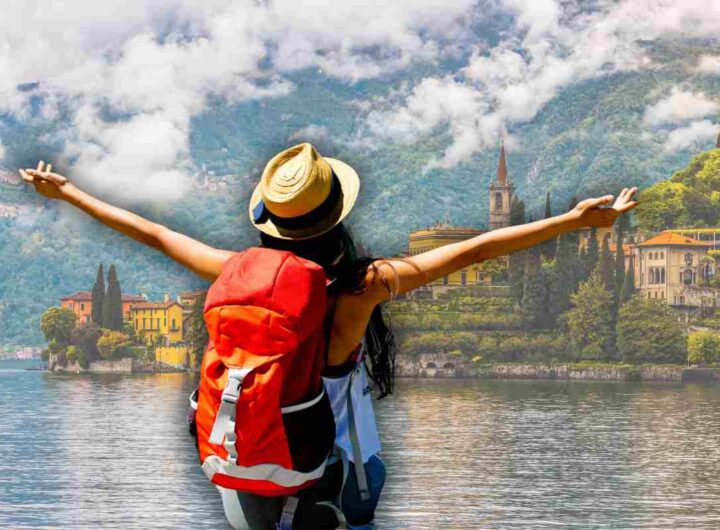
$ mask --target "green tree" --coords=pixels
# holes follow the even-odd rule
[[[121,287],[117,275],[115,266],[111,264],[108,274],[108,286],[103,300],[102,313],[103,328],[120,332],[123,328],[123,318],[121,294]]]
[[[662,300],[645,298],[639,295],[633,295],[620,309],[618,313],[617,332],[617,345],[619,354],[625,362],[638,364],[651,362],[666,363],[680,363],[685,362],[687,355],[687,340],[684,328],[673,315],[670,309]]]
[[[83,368],[87,368],[87,363],[99,359],[100,355],[97,346],[98,339],[102,336],[102,331],[98,326],[91,322],[80,325],[73,329],[71,334],[70,343],[78,349],[78,357],[80,364]]]
[[[522,305],[523,291],[523,280],[526,256],[526,250],[519,250],[508,255],[508,280],[510,288],[510,295],[517,301],[518,305]],[[510,225],[517,225],[525,223],[526,218],[524,202],[514,194],[511,201],[510,220]]]
[[[97,342],[97,348],[102,358],[106,359],[115,358],[119,358],[125,355],[131,345],[127,335],[118,331],[109,330],[105,330]]]
[[[600,254],[599,243],[597,237],[597,229],[593,226],[590,231],[589,238],[586,244],[584,255],[584,275],[583,280],[588,279],[593,270],[596,268],[599,262]]]
[[[634,258],[630,258],[630,264],[627,271],[624,276],[623,283],[620,294],[619,299],[619,305],[621,305],[628,301],[635,293],[635,287],[634,264]]]
[[[70,342],[71,334],[77,322],[77,317],[73,311],[67,309],[56,307],[51,307],[45,312],[41,318],[41,329],[45,337],[48,342],[54,341],[57,347],[64,350]]]
[[[565,314],[565,319],[570,345],[575,358],[598,360],[608,360],[613,357],[612,342],[612,315],[613,301],[611,293],[607,291],[598,270],[594,270],[587,281],[580,284],[577,292],[571,295],[572,308]]]
[[[184,336],[189,345],[190,352],[195,354],[196,364],[195,368],[199,367],[202,363],[203,356],[209,339],[208,332],[203,316],[203,310],[206,296],[205,292],[205,296],[197,297],[191,306],[189,314],[185,323]]]
[[[615,258],[615,286],[616,300],[620,300],[623,285],[625,276],[625,259],[623,245],[625,238],[626,229],[629,221],[629,215],[621,215],[617,221],[615,226],[616,232],[616,242],[617,240]]]
[[[548,240],[544,241],[540,244],[541,250],[541,254],[545,259],[550,260],[554,259],[556,250],[557,242],[557,238],[553,238]],[[549,190],[546,194],[546,199],[544,217],[546,219],[552,217],[552,213],[550,195]]]
[[[570,236],[570,233],[564,233],[558,239],[558,245],[554,263],[554,271],[553,280],[554,284],[552,288],[553,296],[551,311],[555,318],[570,308],[570,297],[577,287],[578,257],[577,245]]]
[[[521,308],[524,322],[527,328],[532,329],[538,328],[543,326],[545,322],[546,310],[546,299],[545,284],[539,247],[535,246],[526,250],[526,256],[523,279],[523,295]]]
[[[97,271],[96,280],[93,286],[92,293],[92,305],[91,318],[93,323],[100,327],[103,325],[103,320],[102,316],[103,310],[103,302],[105,294],[105,290],[103,265],[99,264]]]
[[[599,262],[598,266],[600,274],[606,289],[614,295],[616,291],[615,272],[615,264],[612,253],[609,248],[609,236],[607,236],[603,239]]]
[[[720,361],[720,335],[711,331],[698,331],[689,334],[688,339],[688,361],[693,364],[700,363],[715,363]]]

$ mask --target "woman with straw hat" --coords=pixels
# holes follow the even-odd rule
[[[348,478],[338,501],[351,528],[371,522],[383,475],[377,454],[380,448],[365,383],[363,356],[369,358],[370,377],[384,396],[392,391],[394,354],[392,335],[384,322],[380,304],[469,265],[532,246],[566,232],[587,227],[610,227],[619,215],[638,205],[633,196],[638,188],[624,188],[616,198],[611,195],[580,201],[572,210],[550,218],[499,229],[406,258],[377,259],[359,255],[344,221],[356,202],[360,186],[358,176],[351,166],[338,160],[321,156],[311,144],[303,143],[289,148],[270,159],[252,195],[247,209],[251,224],[259,230],[262,246],[288,250],[322,265],[334,282],[333,322],[330,336],[326,388],[333,401],[337,425],[338,464],[328,466],[330,473],[348,462],[367,472],[363,483],[362,471],[339,474]],[[21,177],[45,197],[66,201],[120,232],[160,251],[208,281],[215,280],[235,251],[214,248],[173,230],[101,201],[81,190],[41,161],[35,169],[20,170]],[[241,495],[240,500],[251,528],[274,528],[283,504]],[[356,428],[347,416],[346,399],[351,399]],[[321,486],[329,488],[334,477],[329,477]]]

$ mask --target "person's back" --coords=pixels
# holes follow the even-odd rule
[[[568,212],[533,222],[501,228],[405,258],[377,259],[356,257],[342,224],[356,202],[360,180],[352,168],[339,160],[322,157],[308,142],[291,147],[275,156],[266,166],[260,181],[253,191],[248,209],[249,221],[260,231],[263,244],[277,248],[284,247],[323,266],[328,276],[335,279],[337,297],[328,344],[327,365],[332,368],[345,364],[373,322],[382,322],[380,305],[396,296],[430,283],[467,266],[533,246],[567,232],[587,227],[610,227],[619,215],[638,205],[631,199],[637,188],[623,188],[612,207],[604,208],[615,198],[611,195],[583,200]],[[20,170],[21,177],[45,197],[67,201],[105,224],[142,243],[157,249],[206,280],[213,282],[222,274],[224,266],[237,252],[212,247],[178,232],[106,203],[84,192],[40,161],[36,169]],[[373,381],[380,386],[381,395],[388,393],[392,386],[392,342],[388,333],[368,346]],[[277,521],[277,508],[269,511],[256,521],[251,516],[248,521],[253,530],[279,527],[283,529],[298,528],[305,524],[301,509],[294,524],[292,514],[298,503],[287,503],[283,498],[266,497],[282,510]],[[341,381],[331,392],[337,400],[345,387]],[[310,497],[318,493],[309,488],[298,493]],[[327,524],[318,522],[312,528],[332,527],[329,519]],[[331,503],[325,505],[324,513],[334,512]],[[357,379],[361,392],[366,391],[362,379]],[[307,506],[323,506],[311,501]]]

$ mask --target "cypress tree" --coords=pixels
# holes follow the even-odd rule
[[[511,253],[508,257],[509,262],[508,266],[509,288],[510,294],[521,306],[523,295],[523,282],[526,254],[526,250],[521,250]],[[525,203],[514,194],[511,201],[510,218],[510,225],[518,225],[526,222],[525,215]]]
[[[615,272],[615,265],[612,253],[609,248],[609,237],[606,236],[603,240],[599,264],[600,274],[606,289],[615,296],[616,291]]]
[[[541,252],[543,256],[549,260],[552,260],[555,256],[556,247],[558,243],[558,238],[552,238],[552,239],[545,241],[541,244]],[[549,190],[546,194],[546,200],[544,218],[547,219],[552,217],[551,203],[550,199],[550,195]]]
[[[616,298],[616,300],[620,300],[621,296],[620,295],[624,283],[625,273],[625,263],[623,245],[625,234],[625,229],[628,221],[628,217],[624,215],[621,215],[616,224],[616,242],[617,240],[615,259]]]
[[[541,258],[539,249],[536,245],[526,250],[526,257],[524,271],[523,284],[522,312],[525,323],[529,329],[535,329],[542,326],[545,318],[546,309],[545,298],[545,286],[541,264]]]
[[[634,258],[630,258],[630,265],[624,277],[623,284],[620,293],[619,301],[619,305],[621,305],[628,301],[631,298],[635,291],[634,282],[635,284],[634,271]]]
[[[575,290],[577,283],[577,250],[568,232],[559,236],[557,250],[554,263],[554,267],[555,273],[553,278],[554,284],[552,290],[554,295],[550,312],[554,318],[569,309],[570,305],[570,296]]]
[[[121,295],[121,287],[116,272],[115,266],[111,265],[109,269],[107,290],[104,297],[102,314],[103,326],[105,328],[117,331],[122,331],[123,327],[123,319]]]
[[[591,227],[589,238],[584,253],[584,275],[587,279],[599,263],[599,243],[597,239],[597,231],[596,227]]]
[[[99,264],[97,271],[96,280],[92,289],[91,316],[92,321],[97,327],[102,327],[103,322],[102,318],[103,302],[105,291],[103,264]]]

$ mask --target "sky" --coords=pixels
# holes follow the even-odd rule
[[[498,136],[511,148],[518,143],[510,132],[513,125],[530,121],[556,96],[571,84],[614,73],[661,68],[648,56],[643,42],[675,38],[714,39],[720,24],[720,2],[709,0],[643,0],[570,2],[554,0],[416,0],[327,2],[302,0],[253,1],[199,0],[106,0],[102,2],[55,0],[4,0],[0,30],[0,112],[21,121],[67,119],[48,139],[61,145],[60,163],[81,180],[102,177],[104,185],[132,201],[176,199],[188,190],[193,166],[190,150],[192,119],[206,110],[210,96],[232,103],[292,96],[295,91],[294,73],[312,71],[316,77],[356,86],[366,80],[407,79],[365,99],[361,92],[352,104],[363,110],[346,142],[371,148],[381,142],[410,144],[437,127],[450,133],[450,143],[427,163],[426,169],[456,167],[486,149],[496,149]],[[664,150],[671,153],[712,140],[718,133],[718,100],[683,83],[655,95],[643,116],[643,134],[648,140],[661,138]],[[701,54],[687,67],[695,74],[720,77],[720,55]],[[289,137],[297,140],[328,135],[325,127],[311,122]],[[433,65],[432,74],[418,78],[413,72],[421,65]],[[41,115],[32,117],[31,102],[41,96]],[[0,166],[8,154],[0,137]]]

